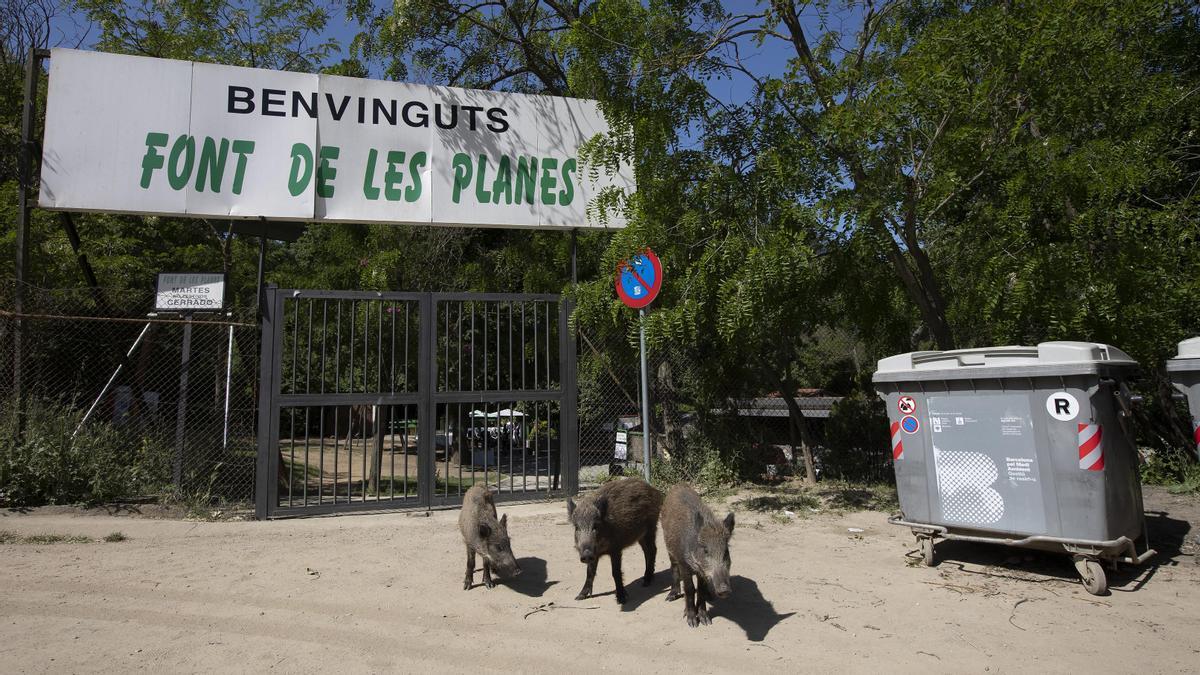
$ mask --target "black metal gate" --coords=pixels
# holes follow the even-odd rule
[[[269,289],[265,293],[259,414],[256,511],[257,518],[459,504],[467,488],[479,482],[491,486],[500,499],[527,499],[575,492],[578,472],[575,341],[568,327],[570,300],[554,295],[511,294],[445,294]]]

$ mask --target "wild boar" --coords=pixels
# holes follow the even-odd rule
[[[672,571],[672,587],[667,597],[668,602],[685,596],[685,616],[690,627],[711,623],[706,604],[712,597],[725,598],[731,594],[729,541],[734,528],[734,513],[729,513],[722,522],[718,520],[691,486],[680,482],[668,491],[661,513],[663,532]],[[684,593],[679,592],[682,581]]]
[[[492,576],[493,569],[501,576],[510,577],[521,575],[521,570],[513,555],[507,529],[507,514],[498,519],[492,492],[486,487],[478,484],[471,487],[464,496],[463,506],[459,518],[459,527],[467,552],[466,571],[463,588],[468,591],[473,585],[473,576],[477,553],[483,558],[483,583],[488,589],[495,586]]]
[[[568,498],[568,516],[574,527],[575,545],[581,560],[587,567],[585,584],[575,600],[581,600],[590,597],[599,558],[606,554],[610,556],[617,603],[624,604],[627,598],[622,579],[621,562],[622,551],[636,542],[640,543],[645,555],[646,564],[643,585],[648,586],[653,579],[656,554],[657,521],[663,498],[662,493],[641,479],[625,478],[605,483],[600,488],[576,501]]]

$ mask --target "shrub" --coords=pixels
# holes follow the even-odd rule
[[[24,437],[19,444],[14,443],[13,417],[5,416],[0,431],[0,503],[16,506],[77,503],[98,503],[131,496],[162,493],[170,483],[172,452],[168,446],[155,438],[102,423],[89,423],[75,438],[71,437],[81,418],[80,411],[57,404],[33,401],[29,405]]]
[[[1150,484],[1167,486],[1174,493],[1191,493],[1200,492],[1200,466],[1189,452],[1171,449],[1144,453],[1147,461],[1140,467],[1142,482]]]
[[[871,482],[891,479],[890,446],[887,412],[879,399],[859,392],[855,392],[839,401],[832,410],[825,429],[826,449],[821,458],[823,476],[845,480]]]

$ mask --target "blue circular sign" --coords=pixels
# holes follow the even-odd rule
[[[642,253],[632,257],[618,266],[616,277],[616,289],[618,297],[627,305],[633,308],[645,307],[656,297],[662,285],[662,266],[658,258],[649,248]]]
[[[916,417],[909,415],[903,418],[901,422],[901,427],[903,431],[909,434],[916,433],[919,429],[919,422]]]

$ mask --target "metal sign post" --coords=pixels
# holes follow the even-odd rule
[[[177,407],[173,480],[177,490],[182,488],[182,469],[186,438],[186,423],[191,342],[194,313],[219,311],[224,308],[226,277],[223,273],[159,273],[156,284],[155,311],[180,313],[184,319],[181,353],[180,380]],[[228,434],[228,397],[229,377],[227,356],[227,378],[223,446],[227,448]],[[229,333],[232,339],[232,326]]]
[[[643,435],[643,474],[646,481],[650,482],[651,478],[650,467],[650,460],[652,449],[649,405],[648,376],[645,333],[645,309],[639,309],[639,325],[641,388],[641,408]]]
[[[653,445],[650,418],[647,355],[645,335],[646,307],[657,297],[663,283],[663,273],[660,259],[647,247],[642,253],[620,263],[617,268],[615,282],[616,293],[623,303],[630,307],[639,310],[639,346],[641,381],[641,409],[643,440],[643,474],[648,483],[651,477],[650,466]]]
[[[173,467],[173,481],[177,490],[182,486],[182,467],[185,439],[185,429],[191,340],[193,316],[190,312],[184,315],[185,321],[183,331],[180,381],[177,411],[175,453]]]

